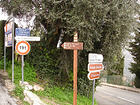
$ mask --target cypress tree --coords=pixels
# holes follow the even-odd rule
[[[130,46],[132,49],[130,49],[131,53],[133,55],[133,59],[134,61],[135,62],[131,63],[131,68],[129,68],[131,72],[135,74],[136,75],[135,82],[135,86],[138,88],[140,88],[140,31],[138,28],[138,32],[137,30],[136,34],[134,38],[134,42],[132,42],[131,41]]]

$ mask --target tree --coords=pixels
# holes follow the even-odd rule
[[[135,34],[134,41],[130,43],[130,45],[131,49],[129,49],[131,53],[133,55],[133,59],[134,61],[135,62],[131,63],[131,66],[130,71],[135,74],[136,74],[135,82],[135,86],[138,88],[140,88],[140,29],[139,29],[137,30],[136,30]]]
[[[4,29],[5,21],[0,21],[0,58],[1,60],[4,55]]]

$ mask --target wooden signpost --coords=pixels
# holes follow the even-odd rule
[[[78,50],[83,50],[83,43],[82,42],[78,42],[78,34],[76,31],[74,34],[74,42],[65,42],[61,45],[64,49],[69,50],[74,50],[73,53],[74,57],[73,55],[73,75],[74,73],[73,78],[74,76],[73,85],[73,105],[77,105],[77,71],[78,59],[78,55],[77,57],[78,53]]]

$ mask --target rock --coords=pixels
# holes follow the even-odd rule
[[[28,82],[24,82],[20,81],[20,86],[30,85],[29,84]]]
[[[8,91],[12,91],[16,88],[15,87],[14,83],[11,82],[11,80],[5,80],[5,85],[8,90]]]
[[[27,82],[23,82],[23,84],[21,80],[20,82],[20,86],[24,88],[26,90],[32,90],[33,89],[32,85],[31,85]]]
[[[35,91],[44,91],[44,88],[43,88],[38,85],[34,85],[33,88]]]
[[[24,100],[26,101],[31,105],[46,105],[46,104],[42,102],[38,96],[30,91],[26,90],[24,90],[24,94],[25,96]]]
[[[25,85],[25,90],[32,90],[33,89],[32,85]]]

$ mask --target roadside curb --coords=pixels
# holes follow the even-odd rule
[[[105,83],[101,83],[101,85],[113,87],[125,90],[131,91],[135,92],[140,93],[140,89],[136,88],[129,87],[116,85]]]

